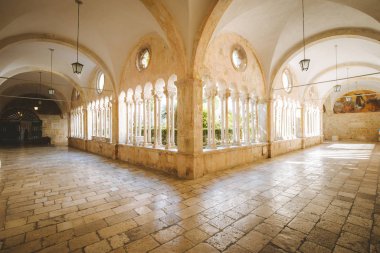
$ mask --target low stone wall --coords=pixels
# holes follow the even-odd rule
[[[314,137],[296,138],[298,139],[288,140],[284,140],[276,141],[272,142],[271,147],[270,154],[271,152],[271,157],[273,157],[293,151],[298,150],[305,148],[306,148],[320,144],[324,141],[322,136],[314,136]]]
[[[271,143],[271,147],[270,154],[271,152],[271,157],[273,157],[286,153],[297,150],[302,149],[302,139],[300,138],[296,138],[298,139],[287,140],[283,140],[275,141]]]
[[[260,143],[248,146],[240,146],[207,150],[197,154],[191,155],[181,153],[174,150],[156,149],[145,147],[139,147],[122,144],[117,145],[105,142],[93,140],[84,140],[73,138],[69,138],[69,146],[110,158],[117,159],[133,164],[165,172],[169,174],[184,178],[192,179],[201,177],[206,174],[249,164],[259,160],[269,158],[269,144],[265,143]],[[280,141],[272,143],[272,152],[277,155],[302,148],[302,139]],[[309,146],[320,143],[321,137],[311,137],[304,140],[306,145]]]
[[[86,140],[70,137],[69,139],[68,137],[68,143],[69,147],[71,147],[85,151],[86,151]]]
[[[227,148],[215,150],[207,150],[203,152],[202,156],[203,170],[203,174],[207,174],[213,172],[219,171],[239,166],[255,162],[255,161],[263,159],[268,158],[268,144],[264,144],[260,143],[255,145],[234,147]]]
[[[140,165],[145,167],[152,168],[157,170],[164,171],[170,174],[177,175],[177,152],[168,150],[160,149],[155,149],[144,147],[139,147],[121,144],[118,144],[118,150],[117,159],[128,162],[132,164]]]
[[[97,154],[108,158],[115,159],[116,159],[117,151],[117,145],[115,144],[104,142],[92,140],[85,140],[74,138],[69,138],[68,144],[71,147],[90,152],[91,153]]]
[[[304,138],[304,148],[306,148],[320,144],[323,142],[323,136],[317,136],[313,137],[310,137]]]

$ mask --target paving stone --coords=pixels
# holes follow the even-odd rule
[[[155,241],[151,236],[147,236],[145,237],[140,239],[129,244],[125,246],[127,252],[134,253],[141,253],[146,252],[155,248],[160,245],[159,244],[157,241]]]
[[[336,234],[320,228],[314,228],[310,233],[306,239],[317,244],[325,247],[329,249],[333,249],[338,238],[338,235]]]
[[[232,224],[233,227],[239,229],[239,230],[244,232],[248,232],[254,228],[264,220],[264,218],[257,216],[253,214],[250,214],[246,216]]]
[[[300,246],[306,235],[302,233],[295,230],[288,228],[284,228],[272,241],[272,243],[276,246],[286,251],[289,251],[294,252]]]
[[[318,253],[328,253],[332,252],[331,250],[322,246],[309,241],[305,241],[301,246],[300,248],[300,252],[307,253],[311,252]]]
[[[197,228],[195,228],[191,230],[184,233],[184,236],[192,242],[192,243],[197,244],[205,240],[210,237],[208,234]]]
[[[345,248],[350,249],[357,252],[369,252],[369,239],[358,236],[348,232],[343,231],[345,232],[342,232],[338,240],[337,244]]]
[[[312,222],[301,218],[297,218],[297,217],[293,219],[287,226],[291,228],[306,234],[308,234],[314,226],[316,224]]]
[[[185,252],[188,253],[201,253],[199,252],[206,253],[218,253],[219,251],[214,248],[210,245],[206,243],[200,243],[193,248]]]
[[[241,238],[237,243],[240,246],[252,252],[258,252],[263,248],[265,247],[268,242],[272,239],[271,237],[267,236],[256,231],[251,231],[246,235]]]
[[[184,252],[188,250],[194,246],[194,244],[183,236],[180,236],[162,245],[151,251],[149,252],[154,253],[169,253]]]
[[[107,240],[103,240],[85,247],[84,250],[87,253],[102,253],[109,252],[111,249],[110,245],[108,244]]]
[[[209,243],[212,246],[221,251],[225,250],[227,247],[234,243],[240,238],[244,235],[244,233],[232,227],[227,227],[222,231],[218,233],[217,233],[211,237],[205,242]]]

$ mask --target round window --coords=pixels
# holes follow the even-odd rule
[[[101,94],[103,92],[104,86],[104,75],[105,74],[101,73],[98,75],[97,84],[97,90],[98,94]]]
[[[288,93],[290,93],[290,92],[292,88],[292,81],[291,76],[289,70],[285,69],[282,75],[282,82],[284,90]]]
[[[151,57],[151,53],[149,48],[147,47],[143,48],[142,48],[137,55],[136,60],[136,66],[139,71],[141,71],[147,69],[149,65]]]
[[[237,70],[239,71],[243,71],[246,69],[247,65],[247,56],[245,51],[244,48],[239,45],[235,45],[233,48],[231,55],[231,59],[233,67]]]

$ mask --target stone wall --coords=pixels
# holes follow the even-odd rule
[[[201,153],[190,155],[171,150],[159,149],[155,149],[144,147],[139,147],[122,144],[117,145],[99,141],[91,140],[87,141],[70,137],[69,142],[69,146],[104,156],[110,158],[119,160],[164,172],[183,178],[193,179],[201,177],[206,174],[249,164],[259,160],[269,158],[269,144],[263,143],[247,146],[232,147],[223,149],[211,150],[206,150]],[[308,146],[319,144],[322,138],[318,136],[309,138],[273,142],[272,145],[272,154],[277,155],[287,153],[291,151],[301,149],[303,145]]]
[[[297,150],[298,150],[302,148],[302,139],[298,138],[297,139],[289,140],[281,140],[272,142],[271,147],[271,157],[274,157],[279,155],[282,154]]]
[[[68,122],[66,113],[62,118],[60,115],[47,115],[39,114],[38,116],[42,121],[42,137],[47,136],[51,138],[51,144],[56,145],[67,145],[68,143],[68,138],[67,140],[68,132]]]
[[[81,150],[100,155],[108,158],[115,159],[116,159],[117,153],[117,145],[111,143],[99,141],[91,140],[85,140],[74,138],[69,138],[69,139],[68,143],[70,147],[76,148]]]
[[[245,146],[229,148],[217,150],[212,150],[203,152],[202,158],[203,166],[203,174],[206,174],[231,168],[255,162],[255,161],[268,158],[268,144],[257,144],[250,146]]]
[[[177,152],[173,151],[170,151],[162,149],[156,149],[119,144],[118,147],[118,152],[117,159],[128,162],[134,164],[166,172],[167,173],[177,175],[177,155],[176,157]]]
[[[313,137],[310,137],[304,138],[304,145],[303,143],[304,148],[306,148],[320,144],[323,142],[323,136],[317,136]]]
[[[326,140],[332,140],[332,136],[338,136],[339,140],[347,140],[370,141],[378,141],[378,130],[380,127],[380,112],[369,112],[367,113],[344,113],[340,114],[326,113],[323,114],[324,136]]]
[[[320,136],[313,136],[315,137],[311,137],[299,138],[291,140],[284,140],[276,141],[272,142],[271,147],[270,154],[271,152],[271,157],[273,157],[293,151],[317,145],[322,143],[323,138]]]

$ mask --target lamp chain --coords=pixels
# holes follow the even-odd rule
[[[304,0],[302,0],[302,6],[303,22],[303,43],[304,49],[303,47],[304,51],[303,49],[304,53],[304,59],[306,58],[305,55],[305,26],[304,21],[305,23],[304,10]]]
[[[337,71],[338,65],[338,52],[337,47],[339,46],[335,45],[336,60],[336,84],[337,86],[338,74],[338,69]]]
[[[78,61],[78,56],[79,40],[79,15],[80,3],[81,2],[77,1],[78,7],[78,15],[77,30],[77,63]]]

